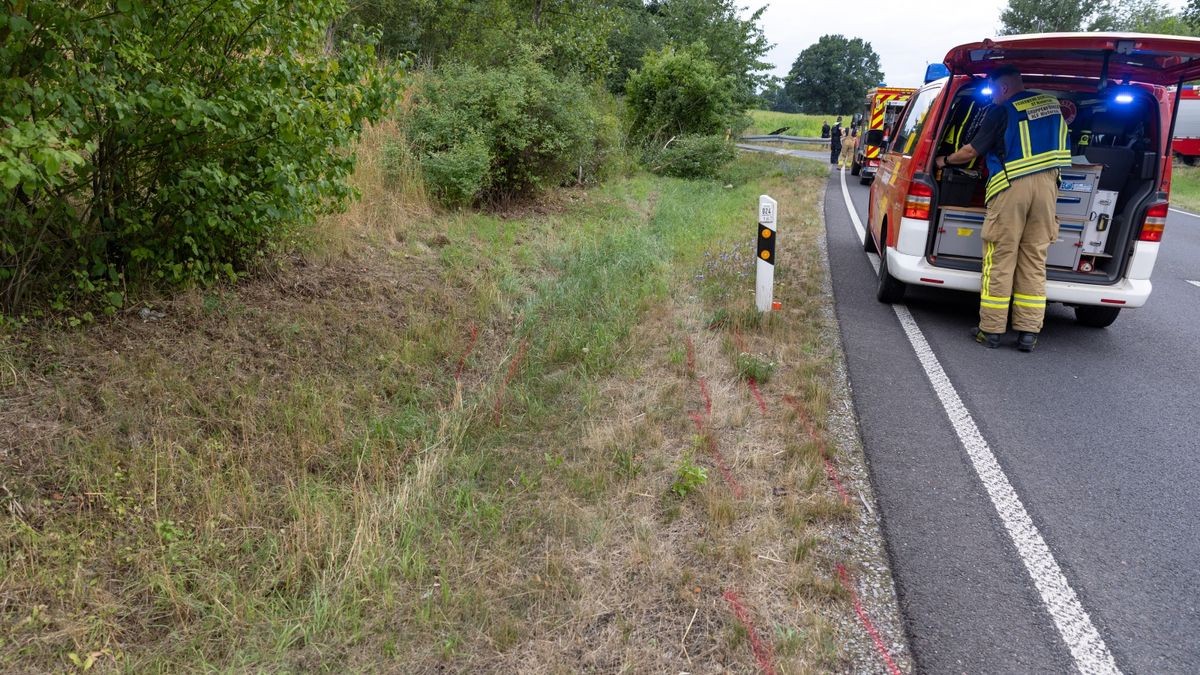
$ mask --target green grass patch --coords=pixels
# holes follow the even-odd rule
[[[827,122],[832,126],[836,120],[838,114],[821,115],[779,112],[759,110],[751,110],[747,112],[752,121],[751,125],[743,134],[748,135],[757,135],[766,134],[782,127],[789,127],[788,131],[782,132],[786,135],[813,138],[819,137],[821,129],[823,123]],[[843,121],[844,125],[849,118],[849,114],[843,114]]]
[[[1195,213],[1200,213],[1200,167],[1192,167],[1179,163],[1175,163],[1172,168],[1171,194],[1170,195],[1172,206]]]

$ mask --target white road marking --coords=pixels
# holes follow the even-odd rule
[[[1186,282],[1195,286],[1200,287],[1200,281],[1192,280],[1185,280]]]
[[[857,232],[860,244],[865,243],[866,232],[864,227],[860,220],[851,200],[845,179],[846,170],[843,166],[839,172],[842,194],[849,210],[851,220]]]
[[[1174,208],[1170,208],[1169,211],[1189,216],[1195,218],[1200,218],[1200,214],[1193,213]]]
[[[907,307],[896,303],[893,308],[924,370],[976,472],[1038,591],[1043,602],[1081,673],[1120,673],[1115,660],[1075,593],[980,431]],[[845,203],[861,239],[864,233],[845,184],[843,170],[842,187]],[[878,259],[873,256],[872,262],[878,272]]]

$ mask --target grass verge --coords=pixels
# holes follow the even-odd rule
[[[1177,162],[1172,166],[1171,197],[1172,206],[1195,213],[1200,213],[1200,167],[1191,167]]]
[[[0,336],[0,670],[36,671],[112,667],[139,672],[191,670],[520,670],[754,668],[762,640],[781,672],[832,671],[845,666],[834,618],[850,612],[834,573],[831,542],[853,513],[823,481],[821,452],[833,354],[824,335],[817,210],[826,170],[819,163],[742,156],[718,182],[634,176],[589,193],[566,190],[525,212],[440,214],[389,201],[383,175],[368,156],[358,178],[371,188],[362,209],[331,223],[315,249],[242,286],[194,291],[83,332],[25,331]],[[762,191],[781,200],[778,294],[786,310],[763,318],[753,311],[753,213]],[[729,610],[731,590],[749,610],[751,628]],[[800,415],[819,421],[816,438],[798,432]],[[775,403],[786,392],[800,402],[792,409]]]
[[[832,126],[838,116],[837,114],[820,115],[778,112],[759,110],[752,110],[747,112],[752,121],[751,126],[744,132],[746,135],[765,134],[782,127],[789,127],[785,134],[794,136],[814,138],[819,137],[822,124],[827,122]],[[843,116],[844,123],[849,117]]]

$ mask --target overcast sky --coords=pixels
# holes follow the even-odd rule
[[[799,53],[826,34],[841,34],[849,38],[859,37],[870,43],[880,58],[886,84],[893,86],[917,86],[922,82],[926,63],[939,63],[953,46],[994,36],[998,32],[1000,14],[1008,0],[854,0],[843,2],[800,0],[743,0],[750,9],[767,6],[761,22],[766,38],[775,45],[765,60],[775,65],[774,75],[785,77]],[[1185,0],[1168,0],[1167,4],[1174,9],[1181,8]]]

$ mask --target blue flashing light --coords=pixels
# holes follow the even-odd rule
[[[1119,93],[1113,99],[1115,103],[1122,104],[1127,104],[1132,103],[1134,99],[1132,94],[1126,93]]]
[[[980,94],[984,96],[991,96],[993,93],[993,89],[986,86],[980,90]]]
[[[950,71],[943,63],[934,63],[927,65],[924,79],[924,83],[928,83],[938,79],[940,79],[950,76]]]

